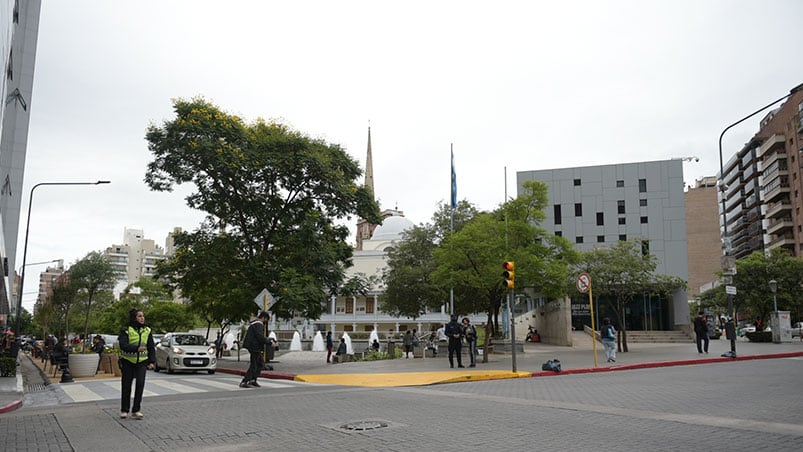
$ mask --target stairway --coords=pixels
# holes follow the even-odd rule
[[[686,343],[693,342],[693,338],[691,337],[683,331],[627,331],[627,339],[628,343]]]

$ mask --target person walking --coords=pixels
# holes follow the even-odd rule
[[[611,323],[610,318],[603,318],[603,326],[600,332],[600,336],[604,347],[607,362],[615,362],[616,354],[616,330]]]
[[[142,310],[134,308],[129,311],[128,326],[122,329],[118,337],[118,341],[121,352],[120,364],[122,373],[121,406],[120,419],[127,419],[130,408],[132,418],[140,420],[144,417],[141,408],[141,403],[145,385],[146,369],[153,369],[156,360],[154,343],[150,328],[145,325],[145,317]],[[135,382],[133,406],[131,404],[131,382]]]
[[[412,351],[413,345],[413,336],[411,330],[407,330],[403,337],[403,343],[405,354],[405,358],[409,360],[409,355]]]
[[[467,316],[462,319],[462,326],[463,334],[465,338],[468,351],[470,358],[470,363],[469,367],[476,367],[476,348],[477,338],[476,329],[470,324],[470,320]]]
[[[249,351],[250,359],[249,367],[239,385],[240,388],[260,387],[257,380],[264,365],[263,353],[266,346],[270,344],[268,338],[265,334],[266,325],[270,318],[270,314],[263,310],[254,321],[249,324],[243,343],[243,347]]]
[[[460,325],[457,321],[457,315],[451,314],[450,321],[445,327],[445,333],[448,338],[448,348],[450,368],[454,368],[454,362],[453,357],[456,352],[457,357],[458,368],[463,368],[461,355],[462,347],[462,329]]]
[[[704,311],[699,311],[698,316],[694,321],[694,330],[696,338],[696,343],[699,354],[708,353],[709,343],[708,330],[708,326],[705,318]]]
[[[326,362],[331,364],[331,357],[333,350],[334,345],[333,342],[332,335],[332,331],[328,331],[326,335],[326,340],[327,358]]]

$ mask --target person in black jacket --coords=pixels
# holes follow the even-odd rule
[[[254,321],[248,327],[243,343],[243,347],[249,351],[250,359],[250,364],[248,369],[239,385],[241,388],[256,387],[260,387],[257,380],[264,365],[263,353],[265,346],[270,344],[269,340],[265,334],[266,325],[270,318],[269,312],[262,311]]]
[[[155,361],[155,347],[150,327],[145,326],[145,318],[142,310],[134,308],[129,311],[129,321],[128,326],[121,330],[118,339],[121,355],[120,362],[122,374],[121,391],[121,412],[120,417],[124,419],[128,417],[129,408],[131,408],[131,418],[136,419],[142,419],[143,415],[140,408],[145,385],[146,369],[153,369]],[[135,386],[133,406],[131,406],[131,383],[135,382]]]
[[[703,352],[708,353],[709,342],[708,331],[708,326],[705,318],[704,311],[699,311],[699,315],[694,321],[694,329],[696,337],[696,342],[699,355],[703,353]]]
[[[450,368],[454,367],[453,355],[456,353],[457,357],[458,367],[463,368],[461,356],[462,348],[462,341],[463,331],[461,326],[457,320],[457,315],[451,314],[450,321],[445,328],[445,333],[448,338],[448,348]]]

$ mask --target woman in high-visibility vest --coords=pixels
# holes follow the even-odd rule
[[[145,383],[146,369],[154,369],[155,357],[155,347],[150,328],[145,325],[145,319],[143,311],[132,308],[129,312],[129,322],[127,327],[123,328],[118,338],[121,351],[120,363],[122,372],[122,396],[120,417],[124,419],[128,417],[129,408],[131,408],[131,418],[136,419],[142,419],[141,404]],[[136,379],[133,407],[131,407],[131,383]]]

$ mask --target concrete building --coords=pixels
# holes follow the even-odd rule
[[[709,176],[696,181],[695,185],[685,192],[687,241],[689,299],[696,299],[705,290],[700,287],[711,287],[712,282],[719,280],[717,273],[721,270],[720,218],[718,214],[718,194],[717,177]]]
[[[41,2],[37,0],[0,0],[0,57],[2,61],[3,74],[0,78],[0,152],[0,260],[3,264],[3,276],[0,281],[0,325],[5,324],[8,316],[17,305],[11,293],[19,292],[12,287],[14,270],[17,266],[17,240],[19,229],[23,181],[30,113],[33,105],[32,91]]]
[[[168,258],[163,248],[156,244],[153,240],[144,238],[144,232],[140,229],[124,228],[124,237],[123,244],[109,246],[103,253],[108,259],[114,268],[117,276],[117,282],[114,289],[115,297],[119,295],[126,286],[146,276],[152,276],[155,272],[157,263]]]
[[[40,273],[39,292],[37,299],[37,305],[44,303],[46,299],[52,295],[55,283],[64,272],[65,270],[63,260],[58,260],[54,266],[48,266],[45,271]]]
[[[724,196],[724,208],[727,225],[727,236],[723,237],[725,249],[737,259],[741,259],[756,251],[768,251],[779,248],[784,249],[794,256],[803,256],[803,173],[800,168],[803,155],[803,90],[794,91],[783,104],[763,117],[759,124],[759,131],[735,154],[727,161],[719,178],[724,189],[720,194],[720,217],[723,209],[721,201]]]
[[[517,187],[521,190],[524,181],[539,180],[548,185],[549,200],[543,227],[554,234],[563,236],[583,251],[625,240],[640,240],[644,251],[655,255],[658,263],[656,273],[679,277],[685,280],[689,278],[686,231],[686,213],[682,159],[517,172]],[[690,324],[688,300],[686,290],[680,290],[667,299],[656,295],[648,294],[630,303],[625,316],[628,330],[666,330],[683,329]],[[590,325],[590,312],[586,312],[588,303],[579,297],[573,303],[573,325],[577,328],[583,324]]]

